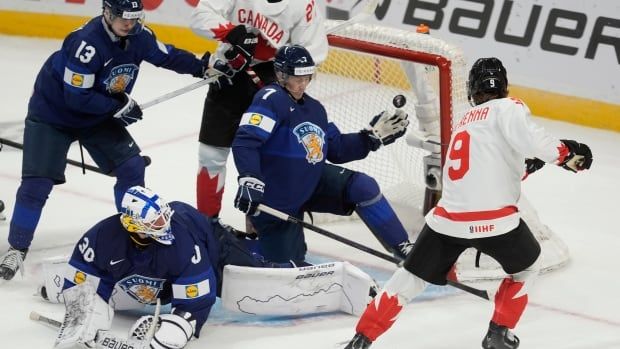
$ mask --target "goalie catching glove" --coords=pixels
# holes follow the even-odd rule
[[[393,115],[391,115],[386,111],[382,112],[381,114],[377,115],[370,121],[369,126],[361,131],[364,134],[368,135],[371,143],[371,148],[373,151],[378,149],[382,145],[388,145],[394,142],[395,140],[404,135],[409,124],[408,116],[402,109],[397,109]]]
[[[561,141],[567,149],[561,149],[561,153],[568,150],[568,154],[560,157],[560,162],[557,164],[565,169],[575,173],[583,170],[590,169],[593,160],[591,150],[587,145],[583,143],[579,143],[573,140],[561,140]]]
[[[155,349],[183,349],[194,335],[196,322],[190,313],[173,309],[171,313],[162,315],[158,317],[155,332],[152,339],[149,344],[149,347]],[[144,340],[146,334],[155,320],[152,314],[139,318],[130,329],[130,337],[139,340]]]

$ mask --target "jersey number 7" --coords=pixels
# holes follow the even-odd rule
[[[449,149],[448,158],[452,161],[458,161],[458,167],[454,167],[452,162],[448,169],[448,175],[451,180],[455,181],[463,178],[469,169],[470,143],[470,134],[466,131],[462,131],[455,134]]]

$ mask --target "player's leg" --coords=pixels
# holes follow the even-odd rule
[[[9,250],[4,256],[0,257],[0,276],[7,280],[12,279],[22,263],[30,246],[44,206],[54,184],[60,184],[65,182],[64,172],[66,165],[66,156],[70,145],[73,140],[72,136],[62,130],[29,118],[25,121],[22,173],[22,182],[17,191],[15,204],[9,230]]]
[[[522,219],[519,226],[507,234],[479,240],[476,247],[482,252],[496,259],[508,275],[499,286],[494,298],[495,310],[489,326],[489,330],[483,341],[482,348],[513,349],[519,347],[519,339],[508,330],[515,328],[528,303],[528,293],[539,272],[540,245]]]
[[[385,197],[383,196],[377,183],[373,178],[363,173],[354,171],[338,166],[327,164],[324,169],[319,183],[308,204],[305,208],[313,212],[327,212],[342,215],[350,215],[354,210],[370,230],[387,250],[404,259],[405,255],[411,248],[406,230]]]
[[[300,225],[288,222],[261,212],[258,216],[250,218],[259,236],[258,243],[258,253],[268,260],[277,263],[285,263],[293,260],[296,264],[304,261],[307,250],[303,229]]]
[[[116,208],[120,212],[122,198],[128,188],[138,185],[144,186],[145,180],[145,164],[144,160],[140,155],[140,149],[125,127],[111,120],[98,125],[95,127],[80,131],[79,136],[81,144],[84,146],[100,169],[105,173],[109,173],[114,172],[117,180],[113,188]]]
[[[424,291],[428,283],[446,285],[446,275],[461,253],[468,247],[467,242],[436,233],[425,224],[415,245],[405,261],[403,266],[394,273],[379,293],[369,305],[356,326],[356,335],[345,349],[366,349],[378,337],[389,329],[395,321],[402,309],[413,299]]]
[[[198,152],[199,166],[196,182],[197,207],[200,212],[210,217],[215,217],[219,215],[224,190],[226,170],[226,164],[232,143],[242,115],[248,108],[257,89],[246,74],[237,74],[232,78],[233,86],[221,86],[211,85],[205,100],[199,136],[200,143]]]

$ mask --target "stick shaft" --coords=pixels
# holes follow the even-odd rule
[[[267,206],[260,204],[258,208],[261,211],[283,220],[298,224],[308,229],[360,250],[398,265],[402,262],[400,259],[373,249],[351,240],[335,234],[326,230],[304,221],[291,216]],[[448,280],[449,285],[484,299],[488,300],[490,299],[487,291],[474,288],[458,282],[459,281]]]

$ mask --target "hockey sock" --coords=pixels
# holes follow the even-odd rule
[[[9,238],[8,239],[9,243],[13,248],[20,249],[28,248],[32,241],[36,227],[39,221],[42,210],[51,191],[53,186],[53,181],[48,178],[42,178],[24,178],[16,194],[16,201],[10,226]]]
[[[392,249],[396,248],[399,244],[408,240],[407,232],[394,211],[388,202],[382,194],[376,181],[371,177],[362,173],[356,173],[352,176],[347,188],[346,194],[347,199],[356,204],[356,211],[362,220],[385,247]]]
[[[495,310],[492,319],[493,323],[513,329],[516,325],[524,311],[528,301],[528,297],[527,293],[519,292],[523,290],[524,282],[515,281],[511,278],[505,278],[502,282],[495,297]]]
[[[114,189],[115,204],[119,213],[121,210],[121,205],[122,199],[125,193],[130,187],[138,185],[143,187],[145,184],[144,180],[145,176],[145,163],[143,158],[139,155],[135,155],[118,166],[114,171],[116,175],[117,179]]]
[[[208,170],[203,167],[198,174],[196,186],[197,190],[197,210],[210,217],[214,217],[218,216],[221,209],[221,203],[224,191],[224,179],[225,173],[220,173],[210,177]]]

